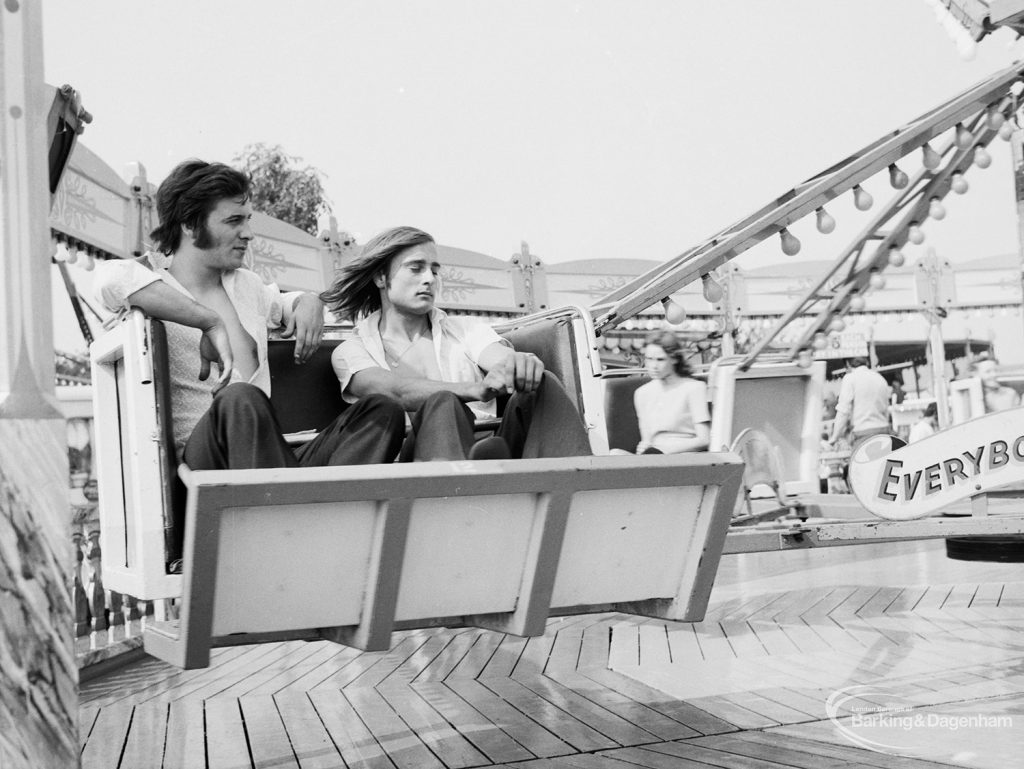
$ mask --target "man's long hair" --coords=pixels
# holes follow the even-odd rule
[[[381,309],[381,290],[373,279],[382,274],[386,277],[392,259],[404,250],[414,246],[435,242],[431,235],[414,227],[402,226],[386,230],[373,237],[365,244],[359,257],[339,270],[332,286],[320,294],[320,298],[335,314],[339,320],[348,320],[355,322]]]
[[[221,199],[248,199],[250,190],[250,179],[245,173],[221,163],[208,163],[194,158],[183,162],[176,166],[158,188],[156,195],[156,207],[160,225],[152,231],[151,236],[157,249],[164,254],[173,254],[181,246],[182,226],[188,227],[196,233],[197,246],[204,247],[201,241],[206,231],[206,220]]]

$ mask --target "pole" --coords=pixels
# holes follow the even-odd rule
[[[1010,142],[1011,146],[1014,174],[1014,184],[1017,215],[1017,222],[1022,299],[1024,299],[1024,130],[1016,124],[1016,120],[1010,120],[1016,126],[1012,133]]]
[[[947,315],[947,308],[955,304],[955,279],[948,261],[937,256],[933,249],[929,249],[927,255],[919,260],[915,268],[915,281],[918,304],[929,323],[929,358],[931,366],[932,387],[936,399],[938,423],[940,430],[950,425],[948,383],[945,369],[946,361],[940,321]]]
[[[948,386],[945,371],[945,364],[944,343],[941,331],[941,320],[937,313],[932,312],[929,317],[930,329],[929,340],[932,369],[932,384],[937,403],[937,413],[939,430],[949,427],[950,421]]]
[[[51,308],[47,112],[43,79],[41,3],[6,1],[0,9],[0,327],[0,529],[0,765],[6,769],[78,766],[76,670],[73,642],[73,620],[70,603],[71,547],[66,424],[54,398],[55,365]]]

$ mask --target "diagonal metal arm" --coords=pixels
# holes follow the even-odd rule
[[[958,123],[965,122],[1007,95],[1010,86],[1024,75],[1024,64],[1018,63],[997,73],[947,102],[883,137],[867,147],[787,192],[758,211],[691,249],[631,281],[600,299],[590,308],[598,333],[619,324],[674,293],[694,280],[727,262],[877,173]]]
[[[835,294],[819,312],[815,319],[791,345],[788,351],[789,358],[795,357],[801,349],[808,348],[815,333],[826,330],[832,318],[843,313],[848,309],[853,296],[867,293],[872,273],[880,273],[889,265],[889,255],[892,248],[901,248],[906,242],[910,224],[924,222],[932,199],[943,200],[950,192],[952,175],[965,172],[974,162],[975,147],[986,147],[998,133],[987,121],[988,110],[981,110],[970,123],[973,140],[971,148],[958,150],[952,140],[941,154],[952,153],[947,166],[933,173],[921,168],[906,192],[896,197],[876,219],[884,223],[899,216],[895,226],[879,238],[877,227],[863,235],[853,246],[861,252],[870,238],[876,241],[875,250],[869,259],[848,260],[849,271],[842,286],[844,290]],[[752,351],[742,363],[740,368],[747,368],[757,356],[758,351]],[[1006,98],[998,105],[1000,110],[1009,106],[1010,99]],[[781,330],[778,323],[772,332]]]

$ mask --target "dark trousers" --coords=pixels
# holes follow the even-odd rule
[[[249,383],[235,383],[224,388],[214,399],[209,409],[199,421],[187,441],[183,453],[183,460],[192,470],[242,469],[387,463],[393,461],[401,448],[405,430],[405,413],[397,402],[382,396],[371,396],[346,409],[311,441],[294,449],[283,437],[273,406],[263,391]],[[185,517],[185,488],[178,477],[171,480],[172,519],[164,524],[168,563],[180,562],[183,548]]]
[[[392,462],[401,448],[405,430],[404,412],[398,403],[384,396],[370,396],[347,408],[310,442],[293,449],[284,438],[270,400],[259,388],[247,383],[234,383],[225,388],[214,399],[210,408],[196,425],[185,446],[182,460],[192,469],[246,469],[284,467],[373,464]]]
[[[868,437],[876,435],[887,435],[891,434],[890,428],[886,426],[887,427],[869,428],[862,430],[853,430],[851,436],[852,440],[851,443],[854,444]]]
[[[585,426],[574,403],[557,377],[545,371],[540,387],[532,393],[515,393],[509,399],[496,434],[508,444],[511,458],[586,456],[592,453]],[[412,428],[402,452],[402,458],[420,461],[466,459],[475,442],[474,416],[471,410],[452,393],[442,392],[431,396],[411,418]]]

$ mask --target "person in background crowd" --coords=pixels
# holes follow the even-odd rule
[[[677,336],[672,331],[657,331],[648,336],[644,350],[645,367],[652,380],[638,388],[634,394],[634,406],[639,424],[640,440],[635,453],[642,454],[660,453],[669,454],[707,450],[709,444],[710,424],[706,384],[692,377],[692,373],[684,358],[684,351]]]
[[[972,364],[972,371],[982,382],[985,413],[992,413],[1019,406],[1021,402],[1020,394],[1012,388],[1001,384],[997,378],[998,361],[991,357],[985,357],[975,360]]]
[[[889,412],[890,388],[884,377],[868,368],[866,359],[858,356],[849,360],[848,369],[842,380],[835,419],[829,443],[834,446],[844,435],[848,426],[852,432],[851,445],[873,435],[890,433]]]
[[[838,400],[838,393],[831,391],[826,391],[823,396],[822,405],[822,430],[821,439],[824,443],[828,442],[831,435],[831,431],[836,415],[836,408]]]
[[[890,400],[893,405],[897,405],[902,404],[905,399],[906,394],[902,384],[898,379],[893,379],[890,387],[891,393]]]
[[[928,437],[937,431],[937,406],[935,402],[931,402],[925,409],[921,417],[910,429],[908,439],[908,443],[913,443]]]

